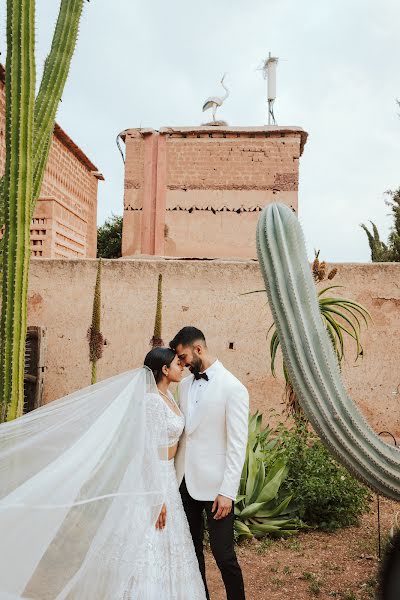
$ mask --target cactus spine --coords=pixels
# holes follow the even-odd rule
[[[35,127],[34,136],[34,148],[35,154],[34,159],[33,192],[31,214],[33,214],[36,202],[39,196],[51,144],[57,108],[64,89],[76,43],[84,0],[62,0],[52,42],[51,50],[45,62],[42,80],[35,103],[34,123]]]
[[[265,208],[261,214],[257,228],[257,248],[260,268],[265,282],[270,305],[277,329],[290,379],[303,409],[315,430],[327,446],[348,469],[378,493],[400,501],[400,450],[384,442],[371,428],[346,392],[341,379],[337,357],[322,321],[314,283],[307,259],[303,235],[296,216],[285,205],[273,204]]]
[[[50,147],[56,111],[67,77],[75,43],[84,0],[62,0],[50,54],[46,62],[39,93],[35,102],[34,28],[35,20],[35,0],[7,0],[7,51],[6,74],[6,164],[4,177],[0,183],[0,216],[4,216],[5,232],[3,244],[2,295],[1,323],[0,372],[1,403],[0,421],[13,419],[23,413],[24,391],[24,359],[27,316],[27,297],[30,254],[30,221],[40,189]]]
[[[26,308],[21,301],[27,287],[27,275],[30,247],[30,199],[32,195],[33,179],[32,169],[35,77],[34,52],[34,0],[7,0],[7,51],[6,74],[6,157],[5,174],[3,187],[5,228],[3,266],[3,300],[1,324],[2,351],[1,356],[1,382],[3,397],[12,399],[5,416],[6,406],[3,406],[3,417],[14,418],[18,413],[22,413],[23,405],[24,349],[26,329]]]

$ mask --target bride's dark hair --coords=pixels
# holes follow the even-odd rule
[[[163,347],[156,347],[151,350],[146,356],[144,360],[144,366],[145,366],[152,370],[156,383],[157,383],[161,380],[163,375],[162,371],[162,367],[165,366],[169,367],[174,358],[175,358],[176,354],[172,349]]]

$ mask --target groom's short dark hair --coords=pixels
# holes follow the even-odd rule
[[[178,345],[186,346],[191,345],[196,341],[200,341],[204,342],[205,347],[206,343],[205,337],[202,331],[192,326],[187,326],[182,328],[170,342],[168,346],[175,351]]]

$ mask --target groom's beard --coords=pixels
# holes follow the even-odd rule
[[[202,362],[200,358],[195,358],[197,359],[193,359],[192,363],[188,365],[187,365],[192,374],[197,374],[201,372],[202,370]]]

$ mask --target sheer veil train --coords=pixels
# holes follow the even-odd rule
[[[157,390],[152,372],[145,367],[121,374],[52,402],[14,421],[0,425],[0,595],[3,600],[66,600],[92,598],[103,600],[122,597],[132,574],[132,565],[137,556],[140,541],[156,520],[163,504],[168,482],[168,440],[166,420],[154,415]]]

